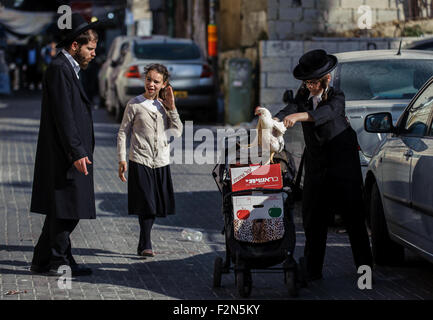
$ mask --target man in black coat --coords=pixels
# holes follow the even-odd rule
[[[362,176],[358,151],[358,144],[355,131],[351,128],[345,114],[345,100],[344,93],[329,86],[331,79],[331,71],[336,67],[338,62],[336,57],[328,54],[323,50],[314,50],[303,54],[293,72],[295,78],[303,81],[302,86],[284,109],[277,113],[275,117],[284,122],[286,127],[293,127],[297,121],[301,122],[305,141],[304,162],[305,173],[304,178],[302,206],[303,224],[306,240],[304,251],[307,273],[310,280],[321,279],[325,254],[329,216],[331,209],[337,209],[341,214],[348,233],[356,268],[362,265],[372,266],[372,257],[369,239],[364,220],[364,206],[362,192]]]
[[[73,276],[88,275],[92,272],[90,268],[79,266],[72,257],[70,235],[81,219],[96,219],[93,176],[93,168],[94,134],[91,105],[79,80],[79,71],[86,68],[95,55],[98,37],[93,28],[96,24],[88,24],[81,15],[73,13],[72,18],[72,29],[66,29],[63,35],[63,40],[58,43],[57,48],[63,48],[48,66],[43,81],[43,93],[40,126],[37,146],[32,194],[30,211],[46,215],[41,235],[34,250],[31,271],[35,273],[46,273],[50,275],[61,275],[58,270],[61,265],[69,265]]]

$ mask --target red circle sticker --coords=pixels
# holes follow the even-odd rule
[[[237,214],[238,219],[244,220],[248,219],[248,218],[250,215],[250,211],[248,210],[238,210],[236,214]]]

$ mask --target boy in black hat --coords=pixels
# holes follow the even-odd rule
[[[62,275],[58,268],[63,265],[71,266],[72,276],[88,275],[93,272],[90,268],[79,266],[72,257],[70,235],[77,225],[80,219],[96,219],[92,165],[94,145],[94,136],[91,105],[79,80],[79,71],[86,68],[95,55],[98,38],[97,34],[93,29],[97,24],[88,24],[81,15],[75,13],[71,16],[72,28],[63,32],[63,39],[57,46],[61,51],[52,61],[46,71],[43,82],[43,93],[40,126],[37,146],[31,204],[30,211],[46,215],[41,235],[34,250],[31,271],[35,273],[45,273],[56,276]]]
[[[329,86],[331,79],[331,72],[338,64],[337,58],[333,55],[329,55],[323,50],[314,50],[303,54],[293,72],[294,76],[303,82],[295,97],[275,117],[284,122],[287,127],[293,127],[296,122],[301,122],[305,141],[304,161],[305,167],[302,206],[303,223],[306,239],[304,252],[309,280],[321,279],[326,246],[328,221],[331,208],[336,208],[341,214],[349,236],[356,267],[363,265],[372,266],[372,257],[369,239],[364,220],[364,206],[362,194],[362,176],[358,151],[358,144],[355,131],[351,128],[345,114],[345,98],[344,93]]]

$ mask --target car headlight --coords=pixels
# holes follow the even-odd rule
[[[367,156],[360,150],[359,151],[359,155],[361,166],[368,166],[369,162],[371,159],[371,158]]]

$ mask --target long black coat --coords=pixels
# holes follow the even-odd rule
[[[61,219],[92,219],[96,218],[95,207],[93,173],[94,133],[91,106],[82,86],[71,65],[63,53],[59,53],[49,66],[44,77],[41,116],[35,163],[33,186],[30,211],[43,214],[52,214]],[[87,156],[93,164],[87,165],[88,175],[86,176],[78,171],[72,163],[77,160]]]
[[[314,111],[312,103],[308,103],[309,92],[298,92],[295,98],[295,103],[290,103],[276,115],[282,121],[287,115],[298,112],[308,112],[315,122],[302,122],[305,145],[305,167],[303,201],[303,207],[304,225],[309,225],[309,221],[314,211],[325,211],[324,202],[332,198],[334,203],[326,203],[334,208],[342,207],[343,210],[349,210],[348,206],[362,206],[362,176],[358,151],[358,144],[355,131],[351,128],[345,113],[345,100],[344,93],[331,87],[327,91],[328,99],[320,102]]]

